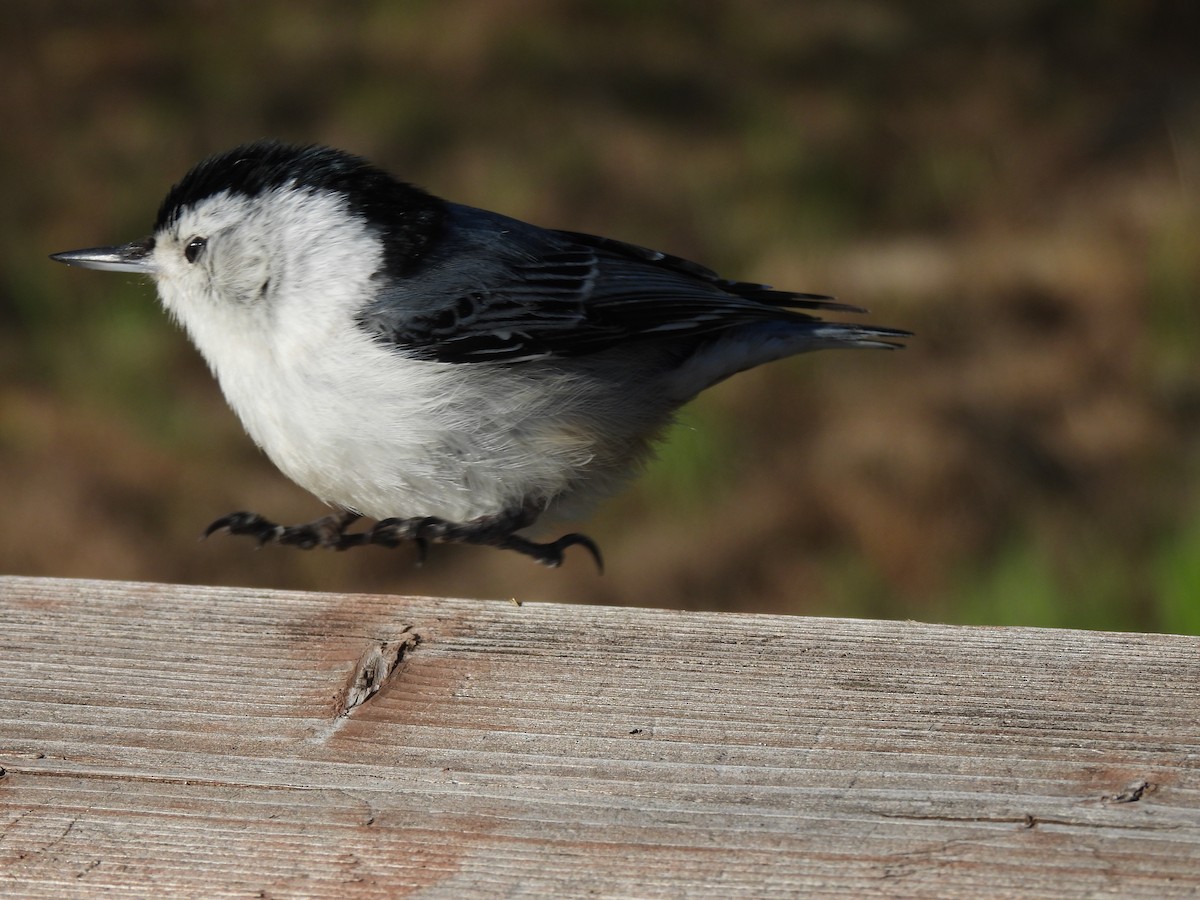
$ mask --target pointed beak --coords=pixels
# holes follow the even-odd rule
[[[156,269],[152,253],[154,245],[153,237],[118,246],[94,248],[56,253],[51,255],[50,259],[74,266],[105,271],[130,272],[147,275],[155,275]]]

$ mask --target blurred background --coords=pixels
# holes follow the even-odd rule
[[[13,0],[0,30],[0,185],[0,573],[302,588],[1200,633],[1200,5],[1133,0],[1088,4],[1062,0],[994,2],[548,2],[58,2]],[[325,510],[276,472],[242,433],[201,360],[137,279],[57,267],[47,253],[143,237],[167,188],[203,156],[264,135],[345,147],[440,195],[549,226],[607,234],[695,259],[732,277],[829,294],[872,309],[867,321],[917,332],[907,351],[808,354],[733,378],[689,406],[644,475],[582,526],[604,547],[609,570],[601,577],[579,550],[557,572],[489,549],[436,547],[420,569],[409,551],[302,552],[223,537],[196,541],[211,518],[249,508],[281,521],[307,521]]]

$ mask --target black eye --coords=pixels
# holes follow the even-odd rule
[[[195,263],[201,254],[207,243],[207,238],[197,236],[192,238],[186,245],[184,251],[185,257],[189,263]]]

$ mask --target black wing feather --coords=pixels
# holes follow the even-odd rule
[[[858,310],[823,295],[776,291],[765,285],[726,280],[705,267],[681,258],[617,240],[572,232],[546,230],[467,207],[456,207],[450,216],[455,228],[419,270],[389,285],[359,318],[369,332],[411,355],[448,362],[511,361],[594,353],[627,341],[704,334],[755,321],[774,320],[813,322],[816,317],[796,310]]]

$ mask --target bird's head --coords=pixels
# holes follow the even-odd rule
[[[57,253],[52,258],[66,264],[101,270],[144,274],[154,278],[164,307],[184,325],[202,351],[211,358],[209,342],[226,340],[229,329],[287,327],[289,318],[306,328],[319,327],[322,320],[366,304],[375,291],[371,281],[380,273],[402,276],[437,236],[443,215],[443,202],[395,178],[358,157],[331,148],[260,141],[216,155],[195,166],[169,192],[160,206],[152,236],[128,244]]]

